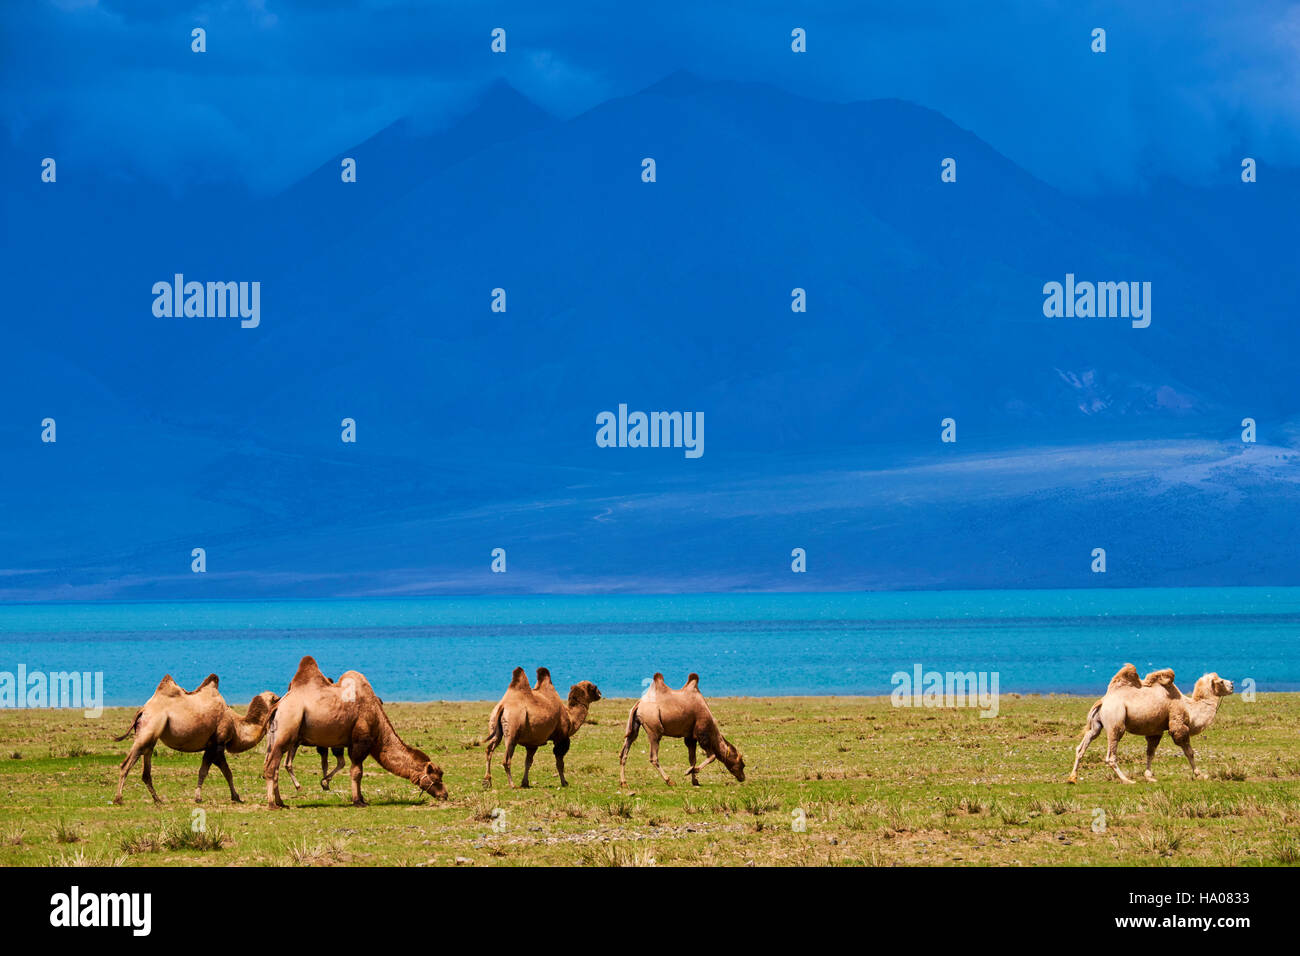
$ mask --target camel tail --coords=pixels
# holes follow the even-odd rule
[[[494,708],[489,719],[488,733],[485,743],[490,744],[494,746],[500,742],[504,735],[503,724],[503,718],[504,708],[500,702]]]
[[[641,726],[641,722],[639,716],[639,700],[632,708],[629,715],[625,731],[625,739],[630,740],[634,740],[639,732]]]
[[[127,731],[121,735],[111,738],[116,742],[120,742],[132,736],[136,733],[143,710],[142,707],[134,716],[132,723]]]
[[[1103,702],[1102,699],[1098,699],[1094,704],[1088,713],[1085,725],[1085,731],[1091,729],[1098,720],[1098,715]]]

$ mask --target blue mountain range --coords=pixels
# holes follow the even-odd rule
[[[1261,162],[1258,183],[1226,164],[1218,188],[1188,187],[1155,175],[1140,193],[1078,196],[1046,184],[937,112],[905,101],[816,102],[768,86],[676,75],[566,120],[553,117],[502,82],[484,90],[477,106],[444,130],[395,123],[270,198],[222,183],[181,187],[105,161],[60,160],[56,184],[39,181],[43,146],[35,132],[0,158],[7,189],[2,216],[8,290],[0,396],[0,600],[168,599],[454,593],[1300,584],[1300,393],[1296,371],[1300,175]],[[245,330],[235,318],[155,317],[151,287],[179,273],[188,280],[260,282],[261,325]],[[704,451],[597,447],[596,415],[619,408],[704,412]],[[1151,326],[1137,330],[1126,319],[1045,317],[1043,285],[1066,279],[1151,283]],[[506,549],[508,573],[491,573],[490,551]],[[190,572],[192,548],[206,549],[207,573]],[[791,549],[806,549],[807,573],[791,572]],[[356,444],[340,441],[342,419],[356,420]],[[340,181],[343,158],[356,159],[357,182]],[[1093,548],[1106,549],[1106,574],[1091,571]],[[940,181],[943,159],[956,160],[957,182]],[[57,421],[57,442],[41,442],[43,419]],[[939,440],[945,418],[956,421],[956,443]],[[807,312],[791,311],[793,289],[805,290]],[[1244,418],[1256,421],[1257,442],[1242,442]],[[655,182],[642,181],[643,158],[655,159]],[[494,289],[505,289],[506,311],[492,311]]]

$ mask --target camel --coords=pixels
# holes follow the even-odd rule
[[[301,745],[331,748],[347,747],[349,756],[352,799],[354,806],[367,806],[361,791],[362,763],[370,755],[386,770],[409,781],[437,799],[447,799],[448,793],[442,781],[442,771],[425,753],[404,743],[396,733],[370,683],[357,671],[345,672],[336,685],[323,675],[313,657],[303,657],[287,691],[277,705],[268,732],[268,747],[264,765],[268,806],[273,809],[284,808],[277,781],[281,759]]]
[[[323,790],[328,791],[330,780],[343,768],[344,762],[343,758],[344,748],[340,746],[331,748],[321,746],[316,748],[321,761],[321,779],[320,783]],[[285,769],[296,790],[301,791],[302,787],[297,780],[292,768],[299,745],[295,744],[288,748],[285,763]],[[334,770],[329,770],[328,757],[331,751],[336,759]],[[331,684],[336,683],[325,676],[326,681]],[[383,702],[380,698],[378,703],[382,706]]]
[[[626,786],[625,767],[628,754],[641,726],[645,728],[650,747],[649,759],[667,785],[672,786],[673,782],[658,763],[659,740],[665,736],[684,739],[690,765],[684,772],[689,775],[693,786],[699,786],[698,772],[716,759],[721,761],[740,782],[745,781],[743,756],[723,735],[698,687],[699,675],[691,673],[682,689],[674,690],[667,686],[661,673],[656,673],[651,684],[629,713],[624,742],[620,756],[620,786]],[[696,748],[697,742],[709,759],[696,766]]]
[[[521,788],[530,788],[529,773],[537,748],[551,741],[561,787],[569,786],[564,773],[564,758],[570,747],[572,738],[586,721],[591,704],[602,699],[596,684],[585,680],[571,686],[567,703],[561,700],[554,686],[548,668],[538,668],[536,687],[530,687],[524,669],[517,666],[504,696],[492,711],[486,741],[486,770],[483,789],[491,788],[492,753],[503,740],[506,746],[503,764],[511,788],[516,787],[510,770],[515,745],[524,745],[526,756]]]
[[[128,731],[112,739],[119,742],[133,736],[132,746],[120,766],[120,778],[112,803],[121,804],[125,780],[137,759],[143,757],[142,779],[156,804],[162,802],[153,786],[151,768],[153,752],[159,740],[173,750],[188,753],[202,752],[203,756],[194,798],[196,803],[201,802],[202,787],[211,766],[216,765],[227,781],[232,802],[242,802],[235,788],[225,754],[245,752],[256,746],[265,733],[272,712],[279,698],[269,690],[257,695],[250,703],[243,718],[230,708],[218,690],[219,678],[212,673],[193,692],[186,692],[168,675],[164,676],[150,699],[138,710]]]
[[[1126,664],[1112,679],[1105,696],[1094,703],[1088,714],[1082,739],[1076,750],[1074,765],[1067,782],[1077,783],[1078,767],[1090,743],[1105,731],[1109,740],[1105,761],[1123,783],[1134,783],[1117,765],[1117,744],[1126,732],[1143,735],[1147,741],[1146,780],[1156,780],[1151,768],[1153,756],[1166,730],[1186,755],[1194,778],[1205,778],[1205,774],[1196,768],[1190,738],[1210,727],[1216,715],[1220,698],[1233,694],[1233,683],[1221,679],[1217,673],[1207,673],[1197,680],[1192,697],[1184,696],[1174,684],[1174,672],[1169,669],[1152,672],[1140,681],[1133,664]]]

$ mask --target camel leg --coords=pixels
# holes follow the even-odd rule
[[[492,785],[491,770],[493,753],[496,747],[499,742],[499,738],[491,737],[485,742],[486,768],[483,780],[483,789],[490,789]]]
[[[561,738],[554,741],[554,753],[556,765],[561,787],[567,787],[568,785],[564,772],[564,758],[570,747],[570,742],[568,738]]]
[[[268,751],[264,764],[264,777],[266,781],[267,797],[267,804],[269,809],[280,809],[285,808],[278,785],[278,778],[279,766],[284,750],[284,741],[276,741]]]
[[[144,749],[138,742],[133,742],[131,748],[121,764],[119,783],[112,803],[118,805],[122,804],[122,796],[124,784],[127,776]]]
[[[649,743],[649,759],[651,763],[661,776],[667,785],[672,786],[673,784],[667,773],[659,765],[658,754],[660,739],[659,735],[646,728],[647,735]]]
[[[353,805],[360,807],[369,806],[362,795],[361,784],[363,772],[362,767],[362,761],[364,757],[360,760],[351,755],[353,760],[350,770],[350,776]]]
[[[344,766],[343,752],[342,748],[336,748],[336,764],[334,768],[326,773],[327,759],[326,755],[327,750],[321,747],[322,771],[323,775],[321,784],[323,790],[329,790],[329,783],[333,776],[342,770]]]
[[[511,765],[514,751],[516,746],[515,738],[511,737],[506,740],[506,748],[502,765],[507,775],[509,786],[513,789],[515,786],[511,772]]]
[[[1193,775],[1194,779],[1202,779],[1207,776],[1204,772],[1197,769],[1195,764],[1194,753],[1190,743],[1190,734],[1184,734],[1174,738],[1176,743],[1180,746],[1186,756]]]
[[[1144,777],[1150,781],[1155,781],[1156,779],[1152,770],[1152,761],[1155,753],[1161,740],[1161,734],[1147,736],[1147,757],[1146,768],[1144,772]]]
[[[687,750],[689,765],[686,772],[690,777],[691,785],[696,787],[700,786],[698,779],[698,772],[699,768],[696,767],[696,750],[697,742],[694,737],[688,736],[685,739],[685,745]]]
[[[227,761],[224,750],[218,749],[214,755],[213,759],[213,763],[222,773],[228,785],[232,802],[237,803],[243,802],[236,790],[233,780],[233,776]]]
[[[1067,780],[1068,783],[1076,783],[1078,768],[1085,753],[1090,745],[1103,731],[1104,727],[1100,720],[1096,720],[1088,725],[1085,729],[1082,740],[1076,749],[1076,756],[1072,770]]]
[[[1135,782],[1126,775],[1119,766],[1117,756],[1117,747],[1124,734],[1124,730],[1120,727],[1109,728],[1107,733],[1108,745],[1106,760],[1107,765],[1111,767],[1122,782],[1129,784]]]
[[[142,779],[149,791],[155,803],[163,803],[153,786],[151,770],[151,764],[153,748],[151,747],[143,753],[142,774]]]
[[[213,762],[213,748],[208,748],[203,752],[194,799],[194,803],[202,803],[202,798],[201,794],[204,783]]]
[[[534,746],[530,747],[526,746],[525,763],[523,777],[521,783],[521,788],[525,789],[530,788],[529,773],[538,747]]]
[[[301,785],[297,780],[293,772],[293,764],[299,745],[296,742],[287,748],[284,768],[296,791],[302,791]]]
[[[640,721],[632,721],[629,729],[626,734],[625,739],[620,755],[620,778],[619,783],[620,787],[626,786],[626,780],[625,771],[627,758],[631,747],[638,735],[641,725]]]

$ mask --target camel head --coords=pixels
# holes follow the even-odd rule
[[[745,762],[742,754],[726,738],[719,735],[719,744],[717,757],[739,782],[745,782]]]
[[[1193,699],[1204,699],[1212,697],[1224,697],[1234,693],[1234,682],[1221,679],[1216,672],[1210,672],[1198,679],[1194,688]]]
[[[244,719],[245,721],[254,722],[259,724],[264,723],[280,700],[279,696],[270,691],[264,691],[253,698],[248,707]]]
[[[445,800],[450,796],[443,782],[443,772],[441,768],[431,762],[427,755],[415,748],[411,748],[411,754],[418,762],[418,769],[411,777],[412,782],[423,791],[436,799]]]
[[[570,689],[568,700],[568,706],[572,707],[580,704],[589,705],[603,698],[594,683],[585,680],[573,685]]]

